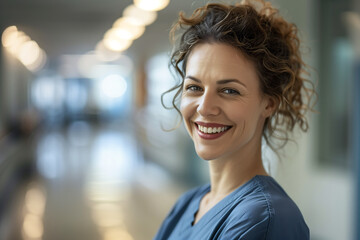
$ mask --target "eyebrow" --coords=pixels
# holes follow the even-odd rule
[[[246,85],[237,79],[224,79],[216,81],[217,84],[225,84],[233,82],[243,85],[245,88],[246,86]],[[188,75],[184,78],[186,79],[187,78],[199,83],[201,83],[201,80],[190,75]]]

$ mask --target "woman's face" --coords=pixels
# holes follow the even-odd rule
[[[272,106],[267,96],[262,94],[260,90],[259,81],[255,68],[252,62],[248,61],[240,51],[228,45],[217,43],[203,43],[195,46],[188,58],[180,109],[188,132],[194,142],[196,151],[199,156],[206,160],[218,159],[219,158],[238,157],[250,151],[258,151],[261,146],[261,138],[263,125],[265,120],[272,112]]]

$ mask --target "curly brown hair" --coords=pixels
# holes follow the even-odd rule
[[[300,42],[296,25],[288,22],[278,14],[278,10],[272,7],[270,3],[259,0],[257,1],[244,1],[236,5],[220,4],[208,4],[195,10],[190,17],[186,17],[184,13],[180,12],[178,20],[171,30],[170,35],[174,40],[175,34],[179,29],[183,29],[179,43],[172,54],[170,64],[182,78],[181,82],[162,95],[162,101],[164,108],[163,98],[164,94],[177,90],[172,102],[173,107],[181,114],[176,104],[178,99],[182,92],[187,60],[194,46],[200,43],[221,43],[228,44],[238,49],[254,63],[259,77],[262,92],[275,100],[277,107],[272,116],[266,119],[263,130],[263,136],[269,146],[275,150],[274,144],[270,141],[271,137],[283,140],[282,144],[277,144],[279,148],[284,146],[289,139],[288,132],[292,131],[297,124],[305,133],[308,129],[308,123],[304,113],[311,108],[310,103],[315,92],[313,82],[303,77],[309,73],[305,70],[306,65],[303,61],[300,52]]]

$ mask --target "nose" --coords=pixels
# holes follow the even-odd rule
[[[215,96],[208,91],[205,91],[203,95],[199,98],[199,102],[198,104],[197,111],[200,115],[205,116],[215,116],[219,114],[220,112],[220,108],[218,100]]]

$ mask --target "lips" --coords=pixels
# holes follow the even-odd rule
[[[215,123],[195,122],[194,122],[199,136],[204,139],[211,140],[216,139],[220,137],[228,131],[232,126]]]

